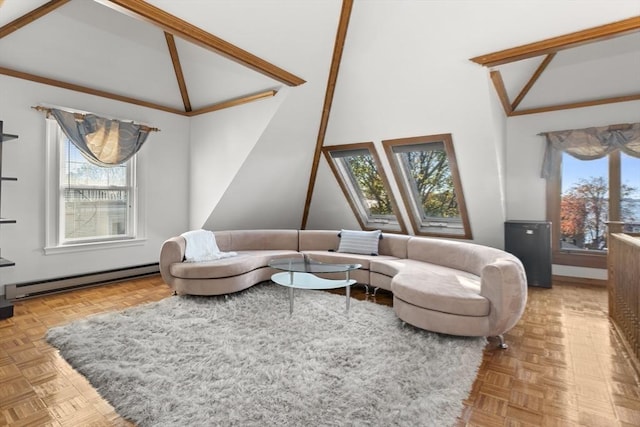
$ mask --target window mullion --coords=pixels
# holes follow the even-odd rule
[[[617,150],[609,154],[609,221],[620,221],[621,215],[620,206],[621,208],[621,160],[620,151]]]

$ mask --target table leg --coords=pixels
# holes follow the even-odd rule
[[[349,313],[350,303],[350,289],[351,285],[349,283],[346,287],[346,311],[347,315]],[[349,271],[347,271],[346,274],[346,279],[348,283],[350,279]]]
[[[290,308],[290,314],[291,316],[293,312],[294,302],[294,288],[292,287],[291,286],[289,290]]]
[[[293,279],[294,275],[293,272],[290,272],[290,285],[291,285],[289,289],[290,309],[290,314],[291,316],[293,312],[294,302],[294,294]]]

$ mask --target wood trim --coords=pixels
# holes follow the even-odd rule
[[[202,114],[220,110],[244,104],[259,100],[264,98],[276,96],[277,92],[275,89],[266,91],[233,99],[218,103],[188,112],[184,114],[190,117]]]
[[[15,70],[3,67],[0,67],[0,74],[47,85],[53,86],[78,92],[128,103],[158,110],[181,115],[186,115],[185,112],[174,108],[161,105],[125,96],[116,94],[79,85],[28,73]]]
[[[540,107],[516,111],[512,111],[508,116],[516,116],[541,113],[554,111],[587,107],[613,103],[627,102],[640,100],[640,94],[622,96],[585,101],[549,106]]]
[[[0,28],[0,39],[12,33],[38,19],[57,9],[70,1],[71,0],[52,0],[18,18]]]
[[[609,210],[608,217],[613,220],[611,221],[620,222],[621,218],[621,192],[622,188],[621,173],[621,155],[620,150],[609,153],[608,158],[608,172],[609,194],[609,204],[608,202]]]
[[[334,94],[348,28],[351,13],[353,5],[353,0],[343,0],[342,7],[337,30],[332,59],[327,85],[320,124],[312,164],[303,213],[301,224],[301,229],[305,229],[308,219],[313,192],[315,185],[321,155],[329,119]]]
[[[189,112],[193,110],[192,109],[180,61],[179,56],[173,35],[166,32],[164,32],[165,37],[175,73],[177,81],[179,87],[185,110],[185,112]]]
[[[490,77],[497,93],[503,108],[507,116],[511,115],[512,109],[511,104],[509,100],[508,96],[500,71],[492,70],[490,73]]]
[[[599,279],[578,277],[557,275],[552,275],[552,281],[554,284],[563,283],[561,284],[584,285],[603,286],[607,286],[607,280]]]
[[[569,252],[559,250],[552,252],[552,263],[558,265],[563,265],[601,269],[607,269],[607,255],[604,253],[589,253],[586,251],[578,253],[576,252]]]
[[[322,147],[322,151],[334,175],[360,226],[364,230],[382,229],[384,233],[396,233],[407,234],[406,226],[400,214],[399,206],[390,187],[389,181],[382,165],[376,149],[373,142],[364,142],[362,143],[356,143]],[[383,226],[374,228],[366,225],[359,212],[358,207],[350,195],[349,190],[332,157],[330,152],[335,152],[351,150],[357,150],[364,149],[368,150],[375,162],[379,175],[386,190],[400,229],[399,231],[389,230],[385,230]]]
[[[562,251],[560,245],[560,238],[561,234],[560,227],[561,180],[561,162],[557,162],[556,169],[551,171],[551,175],[546,182],[546,212],[547,220],[551,222],[552,231],[551,235],[552,255],[552,264],[594,268],[606,268],[606,255],[601,253],[575,252]]]
[[[491,67],[516,61],[546,54],[554,53],[558,51],[612,38],[635,32],[640,31],[640,16],[636,16],[631,18],[559,36],[528,44],[487,54],[472,58],[469,60],[484,66]]]
[[[556,53],[548,54],[537,68],[532,76],[523,88],[511,105],[511,111],[515,110],[522,101],[527,94],[544,71],[552,60],[555,57]]]
[[[561,178],[562,167],[561,162],[557,162],[556,170],[551,171],[551,176],[546,181],[546,219],[552,223],[552,264],[603,269],[607,269],[607,256],[606,252],[588,251],[571,251],[561,250],[560,243],[560,238],[561,234],[560,227],[561,189],[562,189]],[[561,155],[559,152],[553,155]]]
[[[152,24],[171,34],[214,52],[289,86],[297,86],[303,84],[305,80],[250,53],[169,13],[142,0],[94,0],[106,6],[132,17]]]
[[[622,233],[609,233],[609,284],[608,288],[609,304],[609,317],[627,350],[635,370],[640,374],[640,289],[638,285],[640,281],[640,265],[636,262],[640,257],[640,240]]]
[[[386,155],[391,167],[394,177],[399,188],[414,231],[418,235],[462,239],[472,239],[472,233],[461,181],[451,134],[439,134],[435,135],[430,135],[389,140],[383,140],[382,142]],[[412,198],[406,181],[393,152],[393,147],[396,146],[412,144],[427,144],[441,141],[444,145],[446,154],[454,184],[454,188],[463,225],[464,234],[457,235],[434,233],[426,233],[421,231],[422,226],[421,219],[416,216],[415,208],[411,202]]]
[[[551,237],[552,259],[555,254],[560,253],[560,240],[559,236],[561,235],[559,222],[560,216],[561,184],[560,178],[561,166],[558,161],[555,168],[551,173],[549,177],[546,181],[545,191],[546,195],[546,219],[551,222]],[[552,155],[558,155],[557,153]]]

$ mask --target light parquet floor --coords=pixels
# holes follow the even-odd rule
[[[604,287],[555,284],[552,289],[530,288],[527,309],[521,321],[506,337],[510,347],[507,351],[495,349],[495,341],[488,344],[470,396],[464,402],[464,408],[457,426],[640,426],[640,382],[607,318],[607,293]],[[0,426],[122,426],[131,424],[119,416],[107,402],[44,341],[44,334],[48,328],[96,313],[117,310],[168,297],[171,293],[159,276],[140,279],[16,302],[14,317],[0,321]],[[353,297],[391,306],[392,301],[389,293],[382,292],[375,298],[365,295],[362,289],[355,288],[352,292]]]

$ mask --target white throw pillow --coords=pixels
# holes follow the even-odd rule
[[[340,233],[340,240],[338,252],[371,255],[378,255],[378,246],[381,235],[381,230],[369,231],[362,231],[346,230],[342,229]]]

